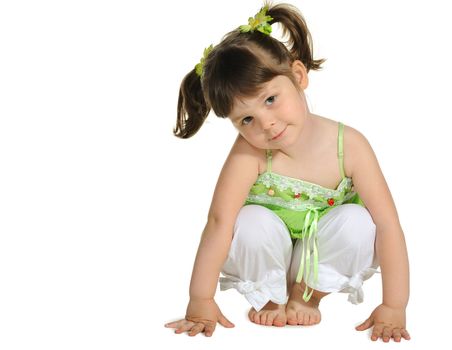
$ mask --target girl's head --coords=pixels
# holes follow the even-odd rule
[[[280,4],[276,5],[266,4],[268,8],[266,14],[272,18],[268,24],[280,23],[283,37],[288,36],[287,47],[277,39],[258,31],[248,32],[243,32],[238,28],[225,35],[220,44],[216,45],[208,55],[203,64],[202,75],[198,75],[195,68],[187,74],[181,84],[179,95],[177,124],[174,133],[178,138],[189,138],[199,131],[211,108],[217,116],[224,118],[230,117],[233,110],[239,108],[239,101],[259,96],[264,88],[268,88],[269,82],[278,77],[279,83],[291,83],[295,89],[300,90],[300,85],[294,72],[302,68],[306,73],[311,69],[318,70],[325,60],[312,60],[312,44],[310,34],[302,16],[295,7],[287,4]]]

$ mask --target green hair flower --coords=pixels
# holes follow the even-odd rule
[[[204,51],[203,56],[198,64],[196,64],[195,69],[197,75],[201,77],[203,73],[203,69],[205,61],[210,53],[213,49],[213,45],[211,44],[210,46],[204,49]]]
[[[239,28],[242,33],[250,32],[254,32],[256,30],[266,35],[270,35],[272,31],[271,25],[268,22],[274,19],[270,16],[267,16],[266,13],[268,10],[268,6],[264,6],[253,18],[251,16],[248,20],[248,25],[241,25]]]

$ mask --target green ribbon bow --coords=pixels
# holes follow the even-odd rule
[[[203,72],[204,65],[205,61],[210,53],[213,49],[213,45],[211,44],[210,46],[204,49],[204,51],[203,56],[198,64],[196,64],[195,68],[196,74],[200,77],[202,76]]]
[[[316,208],[312,208],[307,213],[305,218],[304,227],[301,236],[303,237],[302,248],[302,255],[299,270],[296,279],[296,283],[301,283],[304,274],[306,287],[303,296],[305,302],[309,301],[313,292],[312,288],[309,294],[308,289],[309,279],[311,271],[311,263],[312,261],[314,272],[314,284],[316,284],[318,280],[318,254],[317,233],[319,217],[319,213]],[[310,246],[311,238],[313,241],[313,258],[311,262]]]
[[[266,35],[270,35],[272,31],[271,25],[268,22],[274,19],[270,16],[267,16],[266,13],[268,10],[268,6],[264,6],[253,18],[251,16],[248,20],[248,25],[241,25],[239,28],[242,33],[250,32],[254,32],[256,30]]]
[[[250,32],[254,32],[256,30],[266,35],[270,35],[272,31],[271,25],[268,22],[274,19],[270,16],[267,16],[266,13],[268,10],[268,6],[264,6],[253,18],[251,16],[248,20],[248,25],[241,25],[239,28],[242,33]],[[208,46],[210,47],[205,48],[203,56],[198,64],[196,64],[195,69],[196,74],[201,78],[203,74],[204,66],[205,61],[210,53],[213,49],[213,45]]]

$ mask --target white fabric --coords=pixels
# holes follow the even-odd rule
[[[224,290],[234,287],[245,297],[256,310],[261,309],[270,300],[277,304],[285,304],[287,299],[287,274],[289,269],[293,247],[286,226],[278,216],[265,207],[256,205],[243,206],[238,215],[234,229],[234,234],[229,253],[222,272],[225,277],[220,278],[220,289]]]
[[[295,281],[300,263],[302,240],[298,240],[293,244],[284,222],[270,210],[260,205],[247,205],[240,210],[234,228],[234,235],[228,257],[222,269],[223,277],[220,278],[220,290],[234,288],[246,297],[255,310],[259,311],[270,301],[279,304],[285,304],[292,285]],[[357,204],[345,204],[332,209],[319,220],[317,236],[319,250],[318,281],[314,286],[312,269],[310,281],[304,281],[310,287],[323,292],[340,292],[349,293],[348,300],[355,305],[363,301],[362,283],[377,271],[378,263],[374,253],[374,247],[376,228],[367,209]]]

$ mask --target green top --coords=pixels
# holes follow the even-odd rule
[[[267,170],[259,176],[250,191],[244,205],[255,204],[264,206],[271,210],[281,218],[286,225],[293,239],[304,239],[303,248],[299,271],[295,282],[300,283],[305,272],[305,282],[307,283],[311,269],[311,262],[310,249],[304,249],[311,246],[309,241],[313,240],[313,257],[314,281],[317,282],[318,258],[318,252],[316,235],[318,220],[333,208],[346,203],[354,203],[365,206],[357,193],[353,191],[352,179],[345,176],[343,161],[343,124],[339,121],[338,136],[338,155],[340,171],[342,180],[336,189],[329,189],[313,183],[271,172],[272,150],[266,150],[267,162]],[[307,302],[312,294],[313,290],[308,294],[307,286],[303,297]]]

